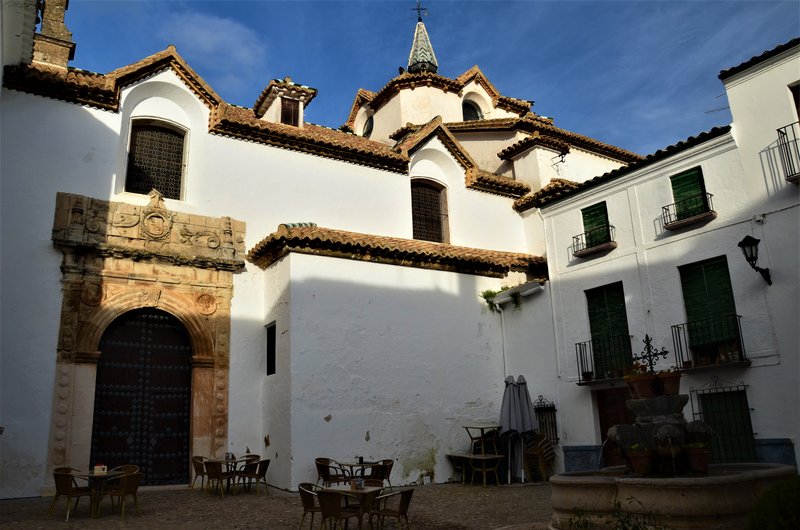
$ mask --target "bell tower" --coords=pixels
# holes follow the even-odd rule
[[[65,15],[70,0],[39,0],[38,5],[40,10],[41,30],[34,37],[34,43],[33,62],[45,64],[62,68],[66,68],[69,61],[74,58],[75,44],[72,40],[72,35],[65,25]]]

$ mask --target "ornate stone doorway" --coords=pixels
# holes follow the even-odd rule
[[[177,318],[161,310],[150,308],[144,308],[127,312],[114,321],[105,331],[100,342],[101,355],[97,365],[97,380],[95,394],[91,454],[90,462],[106,464],[109,468],[125,464],[137,464],[143,473],[143,484],[181,484],[189,481],[190,441],[191,370],[191,346],[187,331]]]
[[[62,271],[63,292],[51,429],[49,464],[51,468],[66,465],[87,468],[91,462],[96,389],[104,384],[100,359],[108,352],[111,358],[115,354],[101,338],[116,325],[117,319],[130,312],[146,308],[145,314],[169,314],[184,329],[190,350],[189,447],[185,462],[177,467],[188,471],[190,454],[223,457],[227,443],[227,414],[230,335],[230,306],[233,293],[233,274],[244,269],[244,223],[226,217],[216,218],[167,211],[159,194],[155,191],[148,206],[139,206],[105,201],[60,192],[57,197],[53,236],[54,245],[63,252]]]

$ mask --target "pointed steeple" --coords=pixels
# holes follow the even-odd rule
[[[412,73],[427,72],[436,73],[438,68],[438,64],[425,26],[422,21],[421,16],[418,16],[418,20],[415,32],[412,46],[408,62],[408,72]]]

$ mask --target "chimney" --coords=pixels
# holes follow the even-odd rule
[[[39,4],[41,11],[41,31],[34,36],[34,45],[33,62],[59,67],[66,68],[69,60],[74,58],[75,44],[72,40],[72,35],[65,25],[65,14],[68,7],[69,0],[39,0]]]

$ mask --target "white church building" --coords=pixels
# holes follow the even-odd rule
[[[48,0],[40,13],[35,0],[2,2],[2,91],[0,95],[0,288],[0,498],[35,496],[51,490],[53,467],[135,462],[143,468],[147,484],[188,484],[191,456],[252,452],[271,460],[267,482],[285,490],[315,479],[314,457],[394,459],[392,483],[446,482],[455,476],[446,454],[468,448],[464,423],[499,420],[505,376],[522,374],[548,414],[547,433],[557,452],[556,470],[597,467],[607,427],[625,419],[623,375],[647,335],[670,354],[659,363],[682,370],[682,391],[691,396],[691,415],[707,420],[719,433],[718,459],[794,463],[800,427],[798,308],[800,40],[793,40],[721,73],[734,122],[644,157],[557,126],[532,110],[530,102],[501,94],[476,66],[454,78],[443,77],[424,24],[417,22],[407,68],[383,86],[358,90],[347,122],[337,131],[304,121],[317,90],[287,78],[272,80],[249,109],[226,103],[172,47],[105,74],[76,69],[66,0]],[[759,240],[758,273],[747,263],[738,244],[746,235]],[[493,312],[479,293],[496,290]]]

